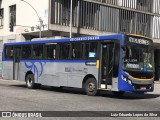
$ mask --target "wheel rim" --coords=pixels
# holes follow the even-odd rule
[[[33,79],[29,78],[27,80],[27,86],[30,86],[28,87],[32,86],[32,80]]]
[[[95,84],[91,82],[90,83],[89,82],[87,87],[89,92],[93,92],[95,89]]]

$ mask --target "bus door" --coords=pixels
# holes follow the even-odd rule
[[[14,47],[14,51],[13,64],[13,80],[18,80],[19,69],[20,57],[21,53],[20,55],[21,51],[21,48],[19,47]]]
[[[99,87],[102,88],[106,88],[107,90],[107,85],[112,85],[113,70],[114,54],[114,49],[115,43],[113,42],[105,42],[101,43],[101,48],[100,63],[100,72]]]

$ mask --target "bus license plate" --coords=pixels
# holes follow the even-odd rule
[[[146,88],[147,87],[144,86],[140,87],[140,90],[146,90]]]

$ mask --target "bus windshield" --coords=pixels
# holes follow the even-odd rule
[[[125,48],[123,52],[123,68],[129,70],[145,71],[146,72],[153,72],[154,65],[153,56],[154,58],[153,53],[153,49],[150,45],[146,45],[134,44],[130,43],[132,44],[127,44],[125,47]]]

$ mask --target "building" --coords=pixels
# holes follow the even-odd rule
[[[48,17],[49,1],[47,0],[41,0],[39,3],[39,0],[26,0],[26,2],[19,0],[0,0],[0,55],[1,55],[3,43],[8,42],[23,41],[34,38],[39,37],[40,25],[39,18],[40,16],[43,21],[43,24],[41,28],[41,29],[43,32],[43,36],[48,36],[45,34],[49,34],[49,32],[45,32],[48,30]],[[13,32],[11,26],[11,25],[15,25],[13,27]],[[2,68],[1,65],[0,63],[0,68]],[[28,2],[29,4],[25,3]],[[0,73],[1,75],[1,71]]]
[[[155,54],[155,58],[156,74],[155,79],[158,80],[160,75],[160,8],[160,0],[73,0],[72,9],[73,9],[72,16],[72,36],[74,37],[78,36],[95,35],[99,35],[115,33],[125,33],[140,34],[151,38],[154,40]],[[42,37],[49,37],[58,36],[69,37],[70,27],[70,12],[71,0],[24,0],[26,1],[18,0],[1,0],[0,19],[0,36],[1,46],[4,42],[19,41],[23,41],[38,37],[40,33],[40,27],[42,31]],[[14,24],[14,32],[10,32],[10,23]],[[43,22],[41,26],[40,24],[41,18]]]

